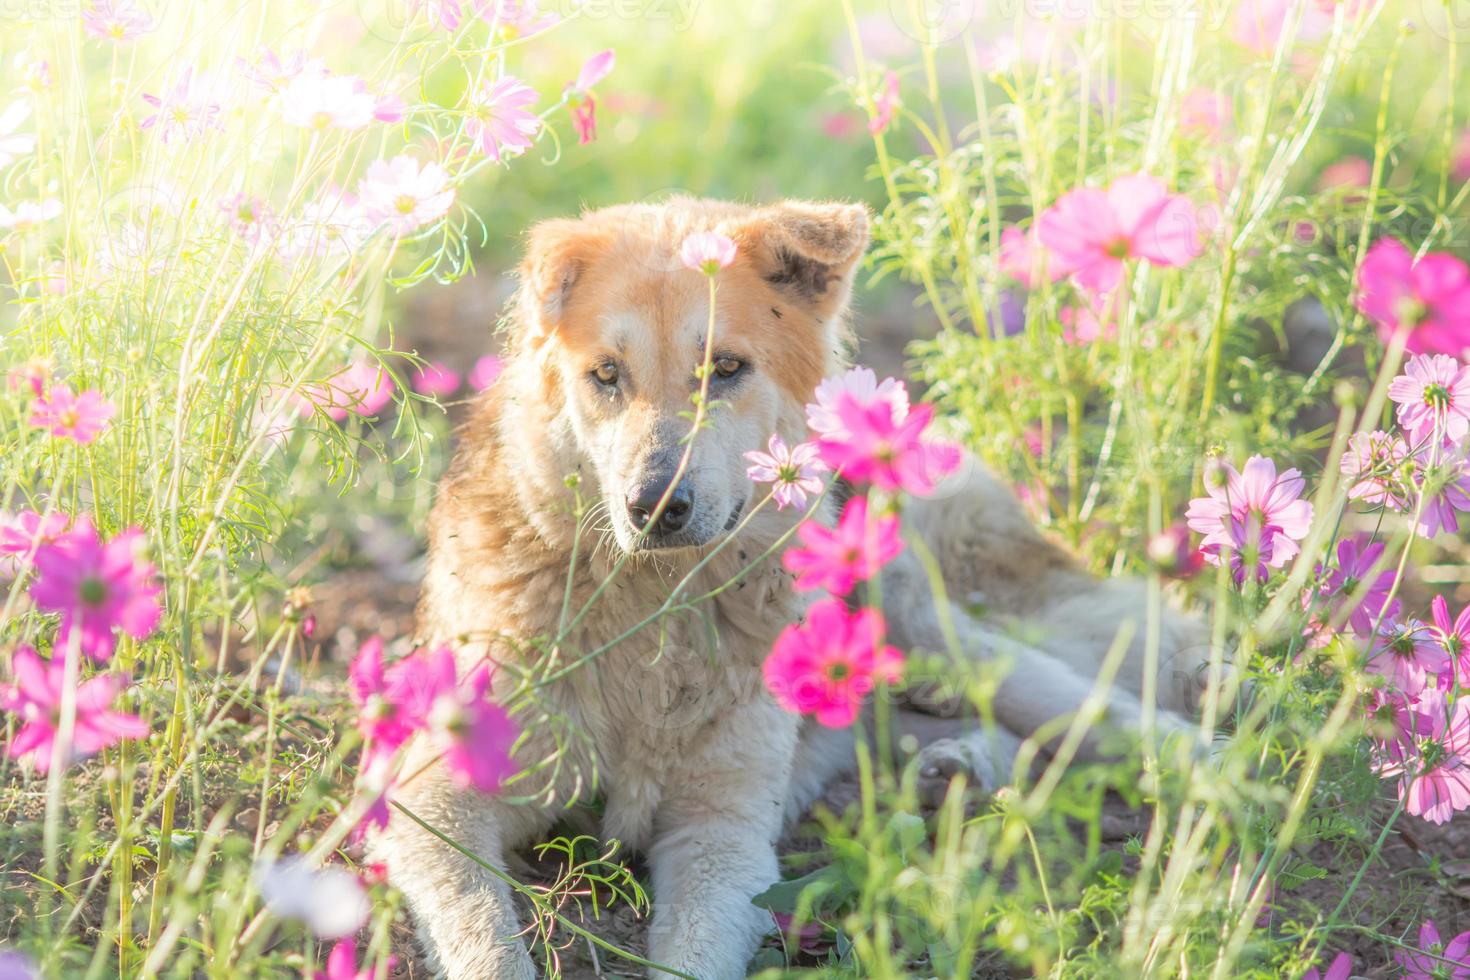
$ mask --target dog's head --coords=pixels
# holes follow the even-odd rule
[[[867,211],[860,205],[788,202],[759,208],[679,197],[664,204],[621,206],[533,227],[522,271],[514,345],[524,384],[538,384],[535,397],[555,413],[563,461],[594,477],[615,539],[624,551],[704,546],[735,526],[753,497],[743,453],[763,447],[773,431],[792,444],[804,438],[803,406],[821,379],[839,364],[843,321],[854,271],[867,242]],[[692,396],[699,390],[709,312],[707,277],[682,265],[678,250],[689,233],[715,230],[737,243],[737,257],[717,278],[707,424],[691,440]]]

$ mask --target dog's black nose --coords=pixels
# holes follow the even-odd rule
[[[641,531],[647,529],[650,534],[666,535],[674,533],[684,528],[692,513],[693,496],[688,484],[682,480],[669,495],[656,526],[648,529],[650,518],[668,490],[668,482],[655,480],[644,485],[628,497],[626,504],[629,517],[634,527]]]

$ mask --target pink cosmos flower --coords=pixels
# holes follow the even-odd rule
[[[1325,168],[1319,178],[1317,187],[1321,191],[1348,190],[1366,187],[1371,179],[1372,165],[1362,157],[1350,156],[1334,163]]]
[[[90,37],[122,41],[133,40],[154,29],[153,19],[138,5],[130,0],[94,0],[82,14],[83,29]]]
[[[1447,253],[1430,253],[1417,260],[1401,242],[1391,238],[1380,238],[1371,248],[1359,268],[1357,308],[1377,324],[1380,337],[1386,344],[1402,329],[1407,330],[1406,349],[1412,353],[1439,353],[1459,357],[1470,345],[1470,272],[1463,261]]]
[[[1388,395],[1397,405],[1397,417],[1411,444],[1420,444],[1433,439],[1453,443],[1458,442],[1470,432],[1470,371],[1454,358],[1442,354],[1413,356],[1406,365],[1404,373],[1394,378],[1388,390]]]
[[[1427,539],[1432,539],[1442,532],[1459,533],[1458,513],[1470,511],[1470,465],[1465,448],[1442,454],[1439,446],[1431,445],[1420,448],[1412,453],[1413,466],[1409,468],[1409,478],[1414,494],[1425,493],[1426,497],[1416,532]]]
[[[1193,577],[1203,566],[1205,556],[1192,546],[1187,526],[1181,523],[1173,525],[1148,540],[1146,547],[1146,553],[1149,560],[1162,574],[1181,579]]]
[[[70,520],[66,514],[52,511],[44,516],[30,509],[19,513],[11,521],[0,523],[0,554],[17,555],[30,555],[42,547],[54,543],[66,530]]]
[[[279,101],[282,121],[291,125],[319,131],[335,128],[350,130],[360,129],[373,122],[378,103],[359,77],[347,75],[335,75],[322,71],[302,71],[289,81],[279,95]]]
[[[7,387],[12,391],[19,391],[28,387],[37,398],[43,396],[45,387],[54,373],[52,362],[47,358],[37,356],[7,371]]]
[[[1345,952],[1338,954],[1332,961],[1324,974],[1318,969],[1315,965],[1302,975],[1301,980],[1350,980],[1354,967],[1354,962],[1351,956]]]
[[[334,945],[326,960],[325,971],[316,971],[313,975],[313,980],[374,980],[378,972],[370,961],[360,971],[357,967],[357,954],[355,941],[351,938],[344,938]],[[396,958],[388,957],[387,968],[390,973]]]
[[[1455,619],[1451,621],[1446,601],[1442,595],[1437,595],[1431,602],[1432,618],[1437,639],[1447,658],[1438,678],[1440,689],[1453,690],[1457,685],[1463,688],[1470,688],[1470,605],[1465,606]]]
[[[827,468],[819,459],[817,446],[809,441],[789,448],[778,435],[772,434],[768,443],[768,452],[753,451],[745,453],[744,457],[750,465],[747,471],[748,478],[757,483],[771,482],[775,484],[771,495],[779,510],[793,504],[799,508],[805,508],[808,494],[816,495],[821,493],[823,486],[821,475]]]
[[[504,368],[504,359],[495,355],[485,355],[477,360],[468,378],[469,383],[476,391],[482,391],[494,384],[501,374]]]
[[[49,430],[54,437],[69,438],[82,444],[92,443],[107,426],[116,412],[115,406],[97,391],[89,389],[76,396],[66,385],[53,385],[45,396],[34,399],[31,404],[30,425]]]
[[[455,393],[459,388],[461,379],[459,374],[441,362],[434,361],[423,365],[415,371],[411,378],[412,389],[420,394],[432,397],[446,397]]]
[[[525,108],[535,104],[539,97],[536,91],[514,76],[507,75],[492,84],[487,81],[471,99],[464,125],[465,136],[483,153],[496,162],[501,162],[503,157],[519,155],[534,144],[534,138],[541,126],[540,117]]]
[[[1340,471],[1350,479],[1348,498],[1364,501],[1369,504],[1386,506],[1394,510],[1404,510],[1409,506],[1408,493],[1397,473],[1410,456],[1408,446],[1398,437],[1382,431],[1376,431],[1369,433],[1355,433],[1350,437],[1347,450],[1340,459]]]
[[[870,134],[877,135],[886,131],[891,124],[901,103],[899,81],[897,73],[889,69],[884,76],[882,88],[873,98],[874,115],[869,119],[868,126]]]
[[[185,70],[169,91],[162,95],[144,93],[141,98],[156,110],[142,120],[140,128],[145,130],[156,129],[160,141],[167,144],[177,139],[187,142],[200,138],[211,129],[222,129],[219,119],[220,105],[212,97],[202,79],[196,77],[192,68]]]
[[[507,40],[523,39],[550,28],[560,21],[560,16],[554,13],[540,14],[538,0],[476,0],[475,12],[483,21],[495,25],[495,31]]]
[[[899,651],[883,642],[885,623],[880,613],[872,608],[849,612],[840,600],[827,598],[812,605],[803,624],[787,626],[778,637],[762,669],[767,688],[782,707],[794,712],[813,715],[818,724],[835,729],[853,724],[865,700],[879,681],[893,683],[900,679],[903,661]]]
[[[1209,139],[1218,139],[1231,116],[1233,107],[1230,98],[1224,94],[1208,88],[1195,88],[1186,94],[1181,101],[1179,123],[1181,129],[1187,132],[1195,133]]]
[[[699,271],[710,277],[717,275],[720,270],[730,265],[736,257],[737,248],[733,240],[722,234],[707,231],[690,234],[683,241],[680,250],[680,259],[683,265],[692,270]]]
[[[63,209],[61,203],[52,197],[44,200],[19,202],[13,211],[0,203],[0,228],[9,228],[19,233],[31,230],[61,214]]]
[[[1396,579],[1395,569],[1387,568],[1375,572],[1386,548],[1383,542],[1365,543],[1354,536],[1340,540],[1337,549],[1338,565],[1328,571],[1317,594],[1327,601],[1330,619],[1338,620],[1344,606],[1371,576],[1372,583],[1358,604],[1352,608],[1347,618],[1347,624],[1360,636],[1367,637],[1373,633],[1375,623],[1380,621],[1391,622],[1398,613],[1402,603],[1397,599],[1388,600]]]
[[[1281,567],[1300,551],[1298,544],[1310,528],[1313,512],[1311,503],[1300,498],[1306,484],[1297,469],[1289,469],[1278,476],[1274,460],[1252,455],[1241,474],[1227,462],[1221,462],[1207,489],[1208,496],[1191,500],[1186,516],[1189,528],[1205,536],[1200,546],[1210,564],[1221,564],[1220,551],[1227,549],[1238,555],[1243,544],[1256,543],[1263,563],[1269,567]]]
[[[1065,307],[1060,311],[1059,320],[1063,328],[1062,338],[1069,344],[1086,345],[1101,339],[1111,340],[1117,338],[1118,326],[1115,312],[1117,305],[1116,294],[1091,294],[1083,289],[1084,303]]]
[[[462,19],[462,13],[459,0],[413,0],[413,4],[416,9],[426,9],[430,23],[435,26],[451,32],[458,28]]]
[[[308,60],[304,52],[298,50],[285,57],[268,48],[259,48],[254,61],[237,58],[234,64],[242,76],[258,88],[273,95],[279,93],[294,79],[307,71],[323,76],[328,72],[324,63],[317,59]]]
[[[321,191],[315,199],[309,200],[300,209],[300,218],[285,227],[277,238],[278,251],[284,257],[290,259],[302,257],[313,258],[351,255],[369,239],[374,227],[365,214],[356,196],[330,185]]]
[[[1331,25],[1331,15],[1325,13],[1311,0],[1240,0],[1233,18],[1232,37],[1237,43],[1260,56],[1269,57],[1273,54],[1290,24],[1297,23],[1295,40],[1309,42],[1323,36]]]
[[[445,763],[457,783],[485,793],[496,793],[504,779],[517,771],[510,750],[519,736],[519,729],[507,713],[488,697],[491,673],[489,664],[481,663],[461,682],[457,680],[455,657],[447,646],[425,655],[434,695],[426,720],[428,729],[440,745]]]
[[[103,662],[111,657],[116,645],[115,629],[141,641],[154,632],[163,614],[155,567],[143,557],[144,535],[140,529],[126,530],[104,543],[89,518],[79,517],[71,530],[38,549],[33,560],[38,574],[30,589],[32,599],[39,609],[61,613],[61,626],[56,645],[64,646],[76,631],[82,652]]]
[[[1068,192],[1039,217],[1038,239],[1054,259],[1058,275],[1071,275],[1078,284],[1097,293],[1112,292],[1122,280],[1125,260],[1138,258],[1167,268],[1185,265],[1201,254],[1198,219],[1191,201],[1181,195],[1169,195],[1162,183],[1150,177],[1138,175],[1118,178],[1106,191],[1088,187]]]
[[[609,49],[592,56],[583,65],[576,80],[567,86],[564,95],[567,101],[579,139],[579,144],[587,144],[596,138],[596,102],[591,89],[614,69],[615,55],[613,50]]]
[[[364,739],[364,768],[368,768],[374,759],[391,757],[423,722],[421,705],[414,699],[420,694],[411,657],[386,670],[383,659],[383,640],[374,635],[362,644],[349,669],[349,691],[353,702],[359,710],[358,727]]]
[[[865,405],[880,401],[888,403],[895,423],[901,421],[909,414],[909,398],[903,381],[886,377],[880,384],[871,368],[855,367],[842,374],[823,379],[814,392],[814,401],[806,406],[808,427],[819,437],[834,440],[845,440],[853,437],[838,413],[838,408],[843,396],[848,395]]]
[[[364,216],[374,224],[385,223],[395,236],[405,235],[444,216],[454,201],[455,191],[449,184],[448,175],[438,163],[430,162],[420,165],[412,156],[400,155],[388,160],[378,160],[369,165],[358,189]]]
[[[998,263],[1000,271],[1016,280],[1022,286],[1028,289],[1035,287],[1036,271],[1044,254],[1039,248],[1034,224],[1027,232],[1012,224],[1002,231],[999,250]]]
[[[1433,634],[1421,621],[1411,619],[1401,623],[1389,621],[1382,625],[1370,651],[1370,658],[1364,669],[1369,673],[1384,677],[1390,685],[1410,698],[1415,698],[1425,689],[1431,676],[1437,676],[1445,661],[1446,655],[1436,642]]]
[[[895,421],[889,403],[880,401],[865,405],[849,395],[844,395],[838,402],[838,415],[850,436],[842,441],[823,436],[818,443],[823,462],[853,482],[870,484],[883,491],[903,491],[918,497],[932,493],[941,480],[959,468],[962,457],[959,447],[951,443],[925,439],[924,434],[933,417],[933,405],[915,406],[902,421]]]
[[[324,383],[305,386],[300,408],[305,415],[320,409],[335,421],[342,422],[350,413],[365,417],[376,416],[391,400],[396,387],[390,374],[379,365],[365,361],[357,361]]]
[[[49,771],[62,719],[61,715],[65,678],[65,663],[61,657],[45,663],[30,646],[21,646],[16,650],[13,662],[15,685],[0,688],[0,709],[16,715],[22,724],[6,749],[11,758],[29,757],[36,770],[42,773]],[[123,740],[146,738],[149,733],[148,725],[136,716],[111,710],[112,704],[127,685],[126,679],[116,674],[104,674],[80,683],[76,690],[75,718],[69,754],[63,761],[66,766]]]
[[[242,192],[220,202],[219,208],[225,215],[233,231],[248,245],[262,245],[271,242],[278,232],[278,225],[274,215],[265,201],[258,197],[246,195]]]
[[[0,112],[0,169],[8,166],[16,160],[31,153],[36,147],[36,136],[32,134],[24,134],[16,132],[31,115],[31,107],[26,100],[17,100]]]
[[[1394,953],[1394,959],[1403,971],[1403,980],[1470,980],[1470,931],[1464,932],[1455,937],[1447,944],[1442,943],[1437,928],[1432,920],[1426,920],[1421,926],[1418,951],[1399,950]]]
[[[903,550],[904,545],[899,533],[899,519],[893,515],[882,515],[870,520],[866,497],[856,496],[848,501],[835,527],[830,529],[816,522],[806,522],[796,531],[803,547],[789,549],[783,556],[783,565],[797,576],[793,587],[799,591],[825,590],[835,596],[848,595],[859,581],[868,581]]]

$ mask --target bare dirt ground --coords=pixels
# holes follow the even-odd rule
[[[1445,939],[1470,927],[1470,821],[1459,820],[1442,829],[1406,817],[1399,821],[1349,906],[1348,917],[1354,925],[1414,941],[1419,925],[1406,917],[1427,903]],[[403,319],[398,346],[466,372],[480,355],[498,349],[497,319],[511,288],[509,279],[485,271],[450,288],[422,291]],[[410,634],[416,589],[402,570],[371,567],[342,572],[313,588],[324,658],[345,663],[361,638],[375,632],[390,640]],[[932,335],[934,327],[926,312],[912,307],[909,295],[894,295],[877,305],[860,303],[854,326],[861,341],[860,360],[882,373],[906,374],[903,350],[914,337]],[[562,967],[567,977],[642,976],[642,970],[577,939],[562,952]],[[1373,978],[1398,976],[1389,951],[1380,940],[1357,932],[1341,932],[1332,947],[1354,954],[1357,976]],[[1303,918],[1302,908],[1317,907],[1324,915],[1336,905],[1346,883],[1345,873],[1307,883],[1282,899],[1279,915]],[[587,926],[617,945],[641,954],[645,924],[621,905]],[[1144,834],[1146,816],[1113,799],[1104,806],[1103,825],[1119,847],[1127,837]],[[416,955],[408,926],[400,926],[396,978],[422,978],[430,975]],[[839,812],[857,796],[855,785],[839,783],[817,804]],[[1020,976],[995,959],[978,967],[976,977]],[[1332,848],[1320,845],[1300,857],[1331,868]],[[812,840],[799,837],[785,843],[787,853],[813,849]],[[819,949],[795,962],[822,963],[826,950]]]

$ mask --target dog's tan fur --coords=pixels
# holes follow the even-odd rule
[[[701,978],[739,977],[770,920],[749,901],[778,877],[774,848],[787,814],[799,813],[854,756],[849,734],[803,729],[764,692],[759,669],[780,629],[800,619],[804,604],[773,557],[699,606],[639,627],[687,574],[686,597],[713,593],[774,544],[800,515],[765,507],[700,569],[753,496],[741,456],[775,431],[792,444],[805,438],[803,407],[819,380],[842,367],[844,317],[854,270],[866,244],[867,213],[859,206],[789,203],[759,208],[679,198],[664,204],[613,208],[533,229],[514,313],[508,366],[464,428],[458,456],[438,490],[419,625],[421,641],[453,643],[466,664],[486,656],[498,663],[497,691],[529,674],[545,679],[517,760],[535,770],[513,790],[534,804],[480,796],[456,789],[424,745],[411,746],[400,803],[492,864],[547,829],[561,804],[597,791],[605,796],[604,834],[648,855],[655,909],[648,943],[651,960]],[[1080,706],[1122,619],[1142,620],[1143,592],[1131,583],[1097,582],[1031,526],[1010,494],[974,464],[932,500],[909,506],[905,524],[934,550],[953,595],[982,595],[993,623],[948,610],[968,655],[1010,655],[1017,665],[997,700],[1002,748],[975,735],[930,746],[920,764],[994,787],[1018,739]],[[407,896],[431,962],[451,979],[534,975],[507,885],[402,816],[373,845]],[[706,281],[676,259],[687,233],[717,230],[736,240],[740,256],[719,278],[715,348],[747,363],[739,382],[720,391],[710,427],[694,440],[687,472],[695,503],[681,546],[652,549],[629,523],[623,502],[681,447],[708,313]],[[945,649],[939,613],[911,549],[885,573],[883,593],[893,641],[909,649]],[[1159,693],[1163,709],[1186,708],[1203,646],[1190,619],[1167,613],[1160,646],[1168,673]],[[1143,643],[1133,643],[1109,703],[1114,721],[1135,725],[1141,716]],[[1042,621],[1048,631],[1032,646],[1008,639],[1005,619]],[[601,389],[588,374],[606,360],[619,365],[618,390]],[[578,534],[577,498],[592,504]],[[583,655],[607,647],[596,659],[561,673]],[[1184,728],[1166,709],[1159,724]],[[562,635],[555,647],[526,643]]]

